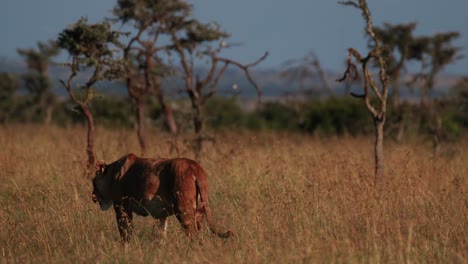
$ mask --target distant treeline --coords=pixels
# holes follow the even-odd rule
[[[343,135],[356,136],[374,133],[372,119],[361,100],[351,97],[342,97],[300,100],[289,99],[268,100],[258,103],[253,100],[249,102],[235,96],[229,97],[213,97],[204,107],[207,129],[225,129],[269,130],[287,132],[299,132],[325,136]],[[386,133],[394,138],[402,139],[420,134],[429,135],[436,132],[446,139],[455,139],[468,130],[468,92],[462,90],[451,96],[434,100],[430,105],[424,105],[417,102],[404,102],[398,105],[397,109],[389,105]],[[60,101],[56,98],[46,98],[42,101],[27,95],[16,95],[8,97],[4,93],[1,97],[0,120],[3,124],[20,123],[36,123],[55,124],[61,126],[72,126],[78,124],[85,124],[84,116],[72,101]],[[130,128],[134,126],[136,121],[134,105],[127,96],[101,96],[97,95],[91,102],[90,108],[95,118],[95,125],[114,128]],[[182,131],[192,131],[191,112],[189,100],[172,101],[175,119]],[[156,99],[148,98],[147,123],[153,127],[164,128],[163,114]],[[439,125],[436,120],[441,120]]]

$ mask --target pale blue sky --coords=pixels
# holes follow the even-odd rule
[[[195,17],[204,22],[217,21],[225,31],[231,33],[230,42],[242,42],[243,46],[234,48],[225,54],[236,60],[246,63],[254,60],[266,51],[270,52],[268,59],[262,63],[262,67],[280,67],[286,60],[300,58],[311,50],[315,51],[325,69],[334,70],[342,69],[347,47],[354,47],[365,52],[365,41],[363,37],[363,21],[358,10],[340,5],[334,0],[239,0],[235,1],[219,0],[192,0],[195,10]],[[82,16],[88,17],[91,22],[96,22],[110,15],[110,10],[116,1],[76,0],[9,0],[2,3],[0,10],[0,58],[17,59],[16,48],[25,48],[34,47],[36,42],[56,38],[58,33],[68,25],[73,23]],[[454,44],[465,48],[462,53],[468,54],[468,0],[368,0],[374,19],[375,25],[380,25],[384,22],[397,23],[418,22],[416,33],[428,35],[438,32],[457,31],[463,35]],[[448,67],[447,72],[461,74],[468,74],[468,57]]]

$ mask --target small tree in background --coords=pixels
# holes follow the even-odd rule
[[[416,38],[409,50],[411,57],[420,60],[421,64],[421,68],[420,73],[415,75],[415,79],[413,83],[420,81],[420,87],[421,105],[429,115],[429,119],[433,121],[430,130],[433,136],[433,145],[434,153],[439,153],[440,141],[443,133],[442,118],[440,113],[444,105],[436,100],[438,99],[430,100],[429,94],[434,88],[437,76],[447,65],[461,58],[460,51],[461,49],[452,45],[452,41],[456,39],[461,35],[457,32],[447,32],[443,33],[438,33],[430,37],[424,36]]]
[[[464,76],[459,80],[457,82],[452,89],[456,97],[456,101],[460,102],[463,107],[463,109],[467,114],[468,112],[468,76]],[[467,121],[467,126],[468,124],[468,118]]]
[[[461,49],[452,45],[452,41],[456,39],[461,35],[457,32],[447,32],[443,33],[438,33],[432,36],[423,36],[415,38],[409,48],[409,57],[420,61],[421,67],[420,72],[416,74],[413,83],[420,81],[421,85],[419,87],[420,90],[421,104],[424,105],[429,103],[429,93],[433,90],[437,76],[443,69],[447,65],[461,58],[460,51]]]
[[[5,124],[9,122],[15,112],[17,108],[18,103],[17,92],[20,86],[19,77],[11,73],[6,73],[2,72],[0,75],[0,122]]]
[[[364,94],[352,94],[355,96],[363,99],[368,110],[371,114],[374,122],[375,130],[374,156],[375,158],[375,179],[376,185],[380,185],[383,180],[384,174],[384,153],[383,151],[384,127],[386,116],[388,89],[387,65],[385,52],[380,40],[377,37],[374,31],[373,23],[371,13],[368,7],[366,0],[360,0],[358,1],[350,1],[340,2],[341,4],[356,7],[362,11],[362,15],[366,23],[365,32],[371,39],[373,43],[373,49],[364,57],[354,48],[348,48],[348,65],[343,77],[337,81],[343,81],[347,78],[354,78],[358,75],[359,71],[356,65],[354,64],[353,59],[360,65],[363,76],[364,86]],[[375,60],[379,69],[379,74],[378,83],[374,78],[372,73],[369,69],[369,61]],[[377,100],[371,100],[372,94],[376,97]]]
[[[88,24],[86,19],[82,19],[60,33],[57,42],[60,48],[65,49],[69,54],[71,58],[71,62],[66,64],[71,70],[70,75],[66,81],[61,80],[61,82],[66,89],[70,97],[80,108],[86,118],[88,130],[87,135],[87,150],[88,160],[87,162],[88,174],[95,164],[94,143],[94,121],[93,116],[89,108],[89,104],[95,95],[94,86],[96,83],[104,79],[113,79],[122,76],[122,63],[114,58],[115,47],[121,44],[117,41],[121,33],[111,30],[110,24],[106,23],[92,24]],[[83,83],[73,82],[79,72],[82,72],[83,78],[87,80]]]
[[[468,76],[464,76],[459,80],[458,81],[452,89],[452,92],[455,98],[455,101],[459,107],[459,110],[457,111],[457,115],[460,122],[464,128],[464,129],[468,129]]]
[[[216,92],[217,84],[227,68],[231,64],[244,71],[248,80],[256,88],[259,98],[261,95],[261,90],[251,76],[249,70],[250,68],[255,66],[267,57],[268,53],[266,53],[255,62],[248,64],[242,64],[236,61],[218,56],[222,49],[230,47],[224,40],[229,35],[220,30],[219,26],[213,23],[205,24],[191,18],[192,7],[183,1],[173,1],[177,4],[170,14],[164,21],[166,28],[169,32],[173,52],[175,53],[179,60],[179,64],[182,69],[182,78],[184,81],[185,91],[191,100],[193,112],[193,120],[195,135],[195,150],[196,158],[200,159],[203,141],[207,139],[203,134],[204,117],[203,110],[203,106],[207,100],[211,98]],[[208,70],[204,77],[200,77],[201,74],[195,66],[197,59],[199,63],[202,59],[206,59],[208,66]],[[209,46],[210,43],[215,43],[219,46],[213,47]],[[208,47],[202,49],[202,45],[208,45]]]
[[[26,88],[30,95],[27,105],[29,109],[30,114],[28,114],[29,118],[42,120],[43,123],[47,125],[51,123],[53,110],[57,103],[56,95],[51,90],[53,85],[49,75],[48,69],[53,57],[59,54],[59,49],[55,41],[52,40],[46,43],[40,42],[37,43],[37,49],[32,48],[30,49],[17,49],[18,54],[24,57],[28,65],[29,72],[22,75],[22,79],[24,80]]]
[[[123,51],[125,63],[127,88],[130,96],[134,99],[137,107],[137,132],[143,156],[146,150],[144,130],[145,101],[149,95],[155,95],[162,109],[166,126],[172,134],[177,133],[177,127],[170,104],[167,103],[161,86],[160,78],[166,75],[168,71],[168,67],[164,65],[158,55],[159,51],[164,51],[167,47],[161,45],[158,48],[157,43],[162,35],[166,32],[163,22],[168,15],[177,7],[177,1],[157,1],[135,0],[119,0],[113,11],[118,20],[124,24],[131,22],[136,32],[129,40]]]

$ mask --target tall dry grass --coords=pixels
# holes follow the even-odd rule
[[[340,138],[326,139],[268,133],[227,133],[218,135],[216,145],[207,145],[202,164],[209,173],[211,206],[217,223],[221,229],[230,228],[236,233],[236,237],[224,241],[210,235],[208,231],[203,232],[203,244],[192,243],[185,237],[175,218],[170,218],[167,241],[162,245],[154,241],[151,219],[139,217],[135,218],[135,238],[126,248],[120,244],[113,211],[102,212],[90,200],[91,182],[83,174],[85,155],[84,128],[49,128],[38,126],[11,126],[0,128],[0,255],[0,262],[101,263],[311,263],[319,262],[462,263],[468,262],[468,217],[467,210],[468,142],[462,142],[450,156],[433,157],[429,146],[422,144],[399,145],[386,142],[386,181],[379,191],[373,187],[372,143],[367,139]],[[134,132],[97,128],[96,151],[98,158],[113,161],[128,152],[139,152]],[[171,148],[167,135],[152,131],[149,141],[151,155],[169,157],[177,155]],[[182,138],[171,140],[178,148],[179,155],[191,155]]]

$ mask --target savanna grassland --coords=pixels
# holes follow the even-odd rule
[[[223,241],[204,230],[202,245],[191,241],[184,235],[175,218],[170,218],[167,239],[164,244],[155,243],[151,218],[135,217],[135,238],[126,248],[120,243],[113,210],[102,212],[91,200],[92,183],[84,174],[85,148],[85,129],[19,125],[0,128],[0,263],[42,263],[314,263],[318,262],[425,263],[468,263],[468,201],[467,188],[468,166],[468,140],[463,140],[440,156],[434,157],[430,147],[423,139],[408,144],[397,144],[389,140],[385,143],[386,163],[386,176],[384,185],[379,188],[373,186],[372,138],[318,138],[309,136],[268,133],[238,132],[217,133],[215,145],[207,144],[202,162],[209,175],[211,205],[215,220],[220,229],[232,229],[236,237]],[[139,150],[134,131],[97,128],[95,149],[98,159],[113,161],[129,151],[138,154]],[[167,134],[154,131],[148,134],[149,153],[154,157],[192,156],[182,137],[171,140]]]

